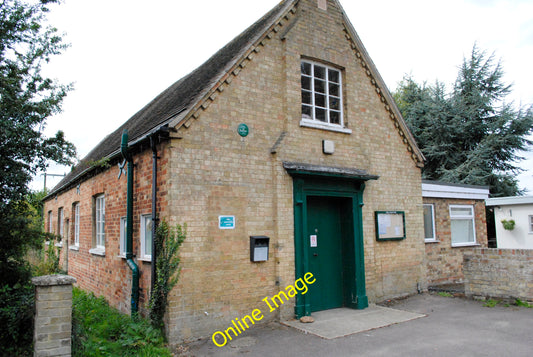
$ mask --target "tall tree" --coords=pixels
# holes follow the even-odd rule
[[[60,111],[62,101],[70,88],[42,75],[42,64],[49,62],[52,56],[60,54],[66,47],[56,29],[44,25],[50,4],[59,3],[59,0],[22,1],[18,0],[1,0],[0,5],[0,173],[0,213],[11,202],[22,199],[28,192],[28,184],[38,169],[45,169],[49,160],[68,165],[72,164],[72,159],[75,155],[75,147],[65,140],[63,132],[59,131],[54,137],[46,138],[43,133],[47,118]]]
[[[45,25],[50,4],[59,3],[59,0],[0,0],[0,202],[0,240],[0,279],[8,279],[14,283],[27,277],[27,270],[21,259],[27,246],[33,244],[38,234],[38,229],[24,213],[26,205],[25,198],[29,192],[28,185],[33,175],[40,169],[45,169],[48,161],[53,161],[67,165],[71,164],[75,154],[74,145],[65,140],[63,132],[58,132],[54,137],[46,137],[43,133],[47,118],[60,111],[62,101],[70,88],[42,75],[41,66],[50,60],[52,56],[60,54],[66,47],[56,29]]]
[[[465,59],[459,70],[458,76],[451,92],[447,93],[443,84],[438,82],[434,86],[420,85],[409,77],[403,79],[394,95],[401,111],[427,160],[423,173],[424,178],[449,182],[490,186],[492,196],[513,196],[521,193],[515,176],[522,170],[518,165],[521,159],[520,152],[526,151],[531,142],[527,136],[533,132],[533,106],[515,108],[514,103],[505,101],[511,91],[511,86],[504,83],[503,78],[504,72],[500,62],[495,63],[494,55],[488,56],[474,45],[470,58]]]

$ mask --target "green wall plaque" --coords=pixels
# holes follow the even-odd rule
[[[246,137],[249,133],[249,129],[247,125],[243,123],[240,123],[238,127],[238,132],[241,137]]]

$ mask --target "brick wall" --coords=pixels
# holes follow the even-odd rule
[[[429,242],[425,245],[427,265],[427,270],[428,284],[437,284],[458,282],[462,282],[464,277],[463,272],[463,253],[470,251],[473,247],[469,246],[465,247],[452,247],[450,216],[449,205],[474,205],[475,219],[476,246],[487,247],[487,233],[485,207],[484,201],[476,200],[451,199],[424,197],[423,204],[433,204],[434,208],[435,218],[436,242]]]
[[[265,305],[261,300],[295,281],[294,215],[292,179],[282,167],[284,161],[363,169],[381,177],[376,181],[368,182],[364,193],[363,222],[367,297],[373,302],[417,292],[417,284],[426,284],[425,271],[420,170],[412,158],[413,152],[378,88],[354,41],[343,24],[342,14],[333,1],[328,1],[327,11],[318,9],[316,0],[299,1],[296,10],[287,14],[217,86],[217,90],[212,93],[179,124],[163,153],[159,212],[173,224],[188,223],[188,233],[181,252],[182,269],[179,284],[171,293],[167,317],[168,336],[171,343],[210,335],[230,325],[232,320]],[[129,309],[130,272],[118,254],[119,220],[125,213],[126,180],[117,181],[118,168],[114,167],[82,183],[79,196],[74,188],[47,202],[46,211],[53,210],[55,220],[59,206],[69,210],[74,201],[83,202],[84,232],[79,251],[69,251],[69,272],[77,278],[80,286],[102,295],[124,311]],[[301,116],[301,58],[325,63],[341,70],[343,76],[344,120],[351,134],[300,126]],[[375,242],[374,213],[378,211],[398,210],[406,212],[406,239],[398,242]],[[138,251],[138,216],[149,211],[149,152],[135,156],[136,165],[134,250]],[[93,194],[106,193],[106,253],[103,257],[90,255],[92,221],[90,204]],[[250,235],[265,235],[271,237],[269,261],[253,264],[249,258],[249,239]],[[263,322],[294,317],[294,299],[270,314],[266,313]],[[235,215],[236,229],[222,230],[218,228],[218,215]],[[148,292],[149,264],[141,263],[143,296]],[[322,153],[322,140],[335,142],[335,153],[329,156]],[[237,128],[240,123],[247,124],[251,132],[244,138],[238,135]]]
[[[253,60],[246,60],[205,109],[201,108],[189,122],[178,131],[181,139],[172,141],[169,200],[170,214],[174,222],[188,222],[189,234],[182,250],[183,268],[179,285],[173,292],[170,303],[169,336],[171,341],[209,335],[231,324],[231,320],[264,305],[260,300],[275,293],[295,280],[294,224],[292,180],[282,167],[283,160],[331,166],[359,168],[380,176],[379,180],[367,183],[364,195],[363,220],[367,295],[372,302],[386,298],[416,293],[417,283],[425,284],[425,274],[420,170],[416,166],[387,109],[377,94],[371,80],[357,59],[342,23],[341,14],[332,1],[328,2],[328,11],[317,11],[317,1],[301,1],[297,10],[254,50]],[[301,111],[300,62],[303,57],[343,68],[344,98],[344,118],[351,134],[301,127]],[[375,210],[400,210],[406,213],[407,240],[398,242],[375,242],[374,215]],[[265,235],[270,237],[271,250],[269,261],[257,264],[249,261],[249,235]],[[264,321],[275,318],[292,318],[294,313],[294,301],[265,316]],[[236,215],[236,230],[218,230],[217,217],[222,214]],[[335,154],[326,156],[322,153],[322,139],[335,141]],[[251,133],[244,139],[237,134],[238,123],[247,123]],[[286,133],[272,155],[271,150],[284,131]]]
[[[124,257],[120,256],[120,218],[126,216],[126,208],[127,180],[124,174],[118,179],[119,170],[116,162],[111,162],[109,168],[81,183],[78,190],[77,185],[46,201],[44,211],[47,218],[47,212],[52,211],[52,226],[54,233],[58,234],[58,212],[61,207],[64,212],[64,237],[61,255],[62,266],[68,270],[68,274],[76,278],[78,287],[105,297],[111,304],[124,312],[130,312],[131,288],[131,272]],[[152,167],[152,152],[148,150],[134,156],[134,182],[133,251],[135,256],[140,257],[140,215],[151,213]],[[90,250],[95,247],[94,210],[94,197],[99,194],[105,194],[105,255],[92,254]],[[159,146],[158,179],[158,190],[157,211],[164,218],[167,207],[165,197],[167,193],[166,184],[167,180],[168,152],[167,145]],[[143,314],[150,288],[150,262],[136,259],[140,272],[140,309]],[[74,203],[80,204],[80,224],[79,247],[74,246]],[[68,264],[65,258],[65,254],[68,254]]]
[[[533,301],[533,250],[476,248],[464,253],[465,294],[470,297],[519,298],[524,301]]]

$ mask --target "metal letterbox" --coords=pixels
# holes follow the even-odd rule
[[[268,261],[269,245],[269,237],[265,236],[250,236],[250,261],[254,262]]]

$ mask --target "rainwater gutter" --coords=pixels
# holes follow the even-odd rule
[[[127,206],[126,229],[126,261],[132,272],[132,282],[131,305],[131,315],[135,317],[138,313],[139,293],[139,269],[133,258],[133,231],[132,233],[133,225],[133,170],[134,168],[132,156],[128,152],[128,131],[125,129],[122,135],[121,150],[122,156],[127,162]]]

